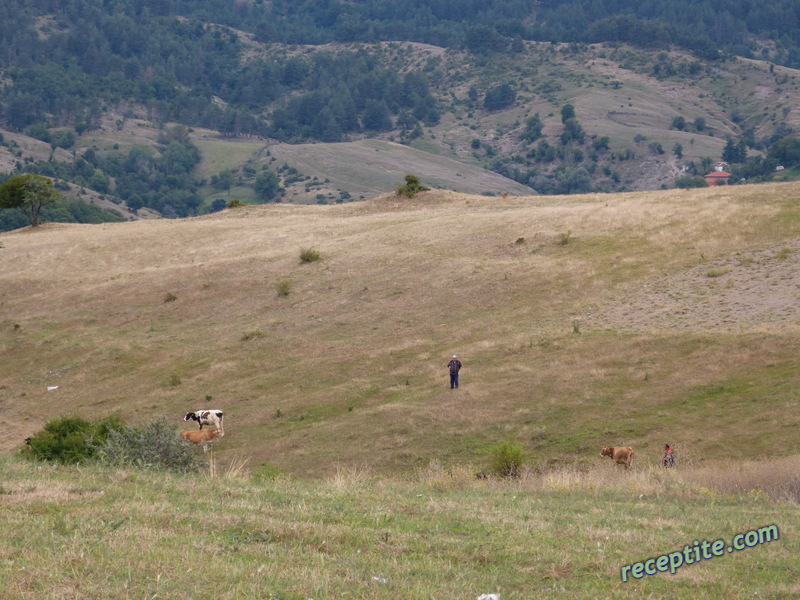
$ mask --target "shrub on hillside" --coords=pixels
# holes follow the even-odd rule
[[[494,476],[500,478],[516,478],[521,476],[523,468],[527,458],[524,448],[519,444],[514,443],[507,441],[494,447],[489,452],[489,461],[490,459],[489,472]]]
[[[289,295],[291,291],[291,280],[287,279],[282,279],[275,284],[276,289],[278,297],[284,297]]]
[[[417,176],[409,174],[405,176],[406,185],[398,187],[395,192],[399,196],[405,196],[412,199],[418,192],[429,191],[430,188],[423,186]]]
[[[257,468],[252,471],[251,478],[253,482],[260,483],[271,482],[285,476],[283,470],[278,467],[265,463],[261,463]]]
[[[302,263],[309,263],[316,262],[321,260],[321,256],[320,252],[311,248],[301,249],[300,255],[300,259]]]
[[[104,443],[97,448],[97,456],[101,462],[114,466],[133,466],[146,469],[162,469],[180,472],[197,472],[200,466],[195,459],[194,453],[190,445],[182,441],[176,427],[167,423],[165,419],[156,419],[139,428],[130,426],[111,431]]]
[[[94,423],[78,417],[54,419],[46,425],[44,429],[30,438],[29,443],[21,452],[25,456],[34,459],[72,464],[91,459],[95,456],[97,446],[104,443],[112,432],[121,430],[125,426],[119,418],[110,417]]]

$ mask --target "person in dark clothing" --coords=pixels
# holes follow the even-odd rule
[[[449,369],[450,375],[450,389],[459,388],[459,371],[462,367],[462,363],[458,359],[457,355],[453,355],[452,360],[446,365]]]

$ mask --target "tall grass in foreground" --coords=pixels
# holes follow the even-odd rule
[[[800,458],[728,467],[728,477],[713,478],[701,467],[671,470],[639,469],[629,473],[606,465],[587,471],[526,472],[516,479],[476,479],[470,466],[433,466],[407,478],[383,478],[362,469],[338,469],[328,480],[301,481],[282,476],[262,481],[246,477],[244,457],[223,470],[213,459],[203,475],[100,466],[56,466],[0,457],[0,586],[4,600],[169,598],[173,600],[276,598],[291,600],[356,598],[366,600],[469,599],[494,592],[503,600],[560,597],[587,598],[788,598],[796,595],[795,572],[800,518],[796,503],[777,499],[783,488],[776,468],[790,477]],[[723,539],[772,523],[780,527],[780,540],[682,568],[674,575],[660,574],[622,583],[621,566],[679,550],[697,540]],[[746,490],[760,484],[763,494]]]
[[[245,470],[250,460],[249,457],[236,456],[232,459],[224,470],[220,468],[212,450],[208,463],[208,467],[205,475],[210,479],[223,477],[229,479],[235,479],[244,477],[246,472]]]
[[[696,499],[700,494],[715,497],[758,496],[777,502],[800,503],[800,456],[765,462],[745,462],[731,465],[727,468],[711,467],[695,467],[667,470],[659,468],[648,467],[627,473],[620,470],[616,472],[583,471],[564,469],[541,475],[529,475],[525,482],[533,489],[553,489],[588,492],[607,491],[609,487],[642,495],[689,500]]]
[[[445,468],[435,463],[421,473],[421,479],[433,487],[443,490],[456,490],[475,485],[490,487],[498,485],[533,492],[552,490],[556,491],[606,494],[612,491],[668,499],[696,500],[700,496],[727,498],[756,496],[776,502],[800,504],[800,455],[763,461],[748,461],[721,463],[666,469],[651,466],[634,468],[630,471],[609,464],[602,468],[585,469],[575,468],[562,468],[541,472],[530,469],[521,471],[513,484],[496,479],[475,483],[475,468],[471,466],[458,466]]]

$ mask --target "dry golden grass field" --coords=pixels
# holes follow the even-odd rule
[[[392,195],[340,206],[251,206],[200,218],[97,225],[47,225],[0,235],[0,405],[5,416],[0,451],[11,452],[54,417],[78,415],[91,418],[117,414],[132,425],[162,416],[188,429],[182,415],[199,407],[224,409],[226,434],[213,451],[222,465],[246,455],[252,468],[264,462],[299,476],[328,476],[345,466],[377,473],[405,473],[430,464],[480,464],[490,446],[511,438],[526,448],[535,466],[597,464],[601,445],[632,445],[639,465],[655,464],[665,441],[674,445],[685,462],[800,454],[797,368],[800,345],[800,185],[788,183],[609,195],[487,198],[434,190],[406,200]],[[454,352],[464,361],[460,390],[449,390],[445,365]],[[303,250],[319,252],[319,261],[301,262]]]

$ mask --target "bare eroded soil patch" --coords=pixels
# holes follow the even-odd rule
[[[586,316],[587,323],[593,328],[611,328],[624,331],[638,331],[673,329],[688,331],[771,326],[800,325],[800,239],[780,245],[752,252],[738,252],[728,257],[712,261],[705,261],[684,272],[668,276],[645,284],[636,292],[630,292],[611,305],[603,307]]]

